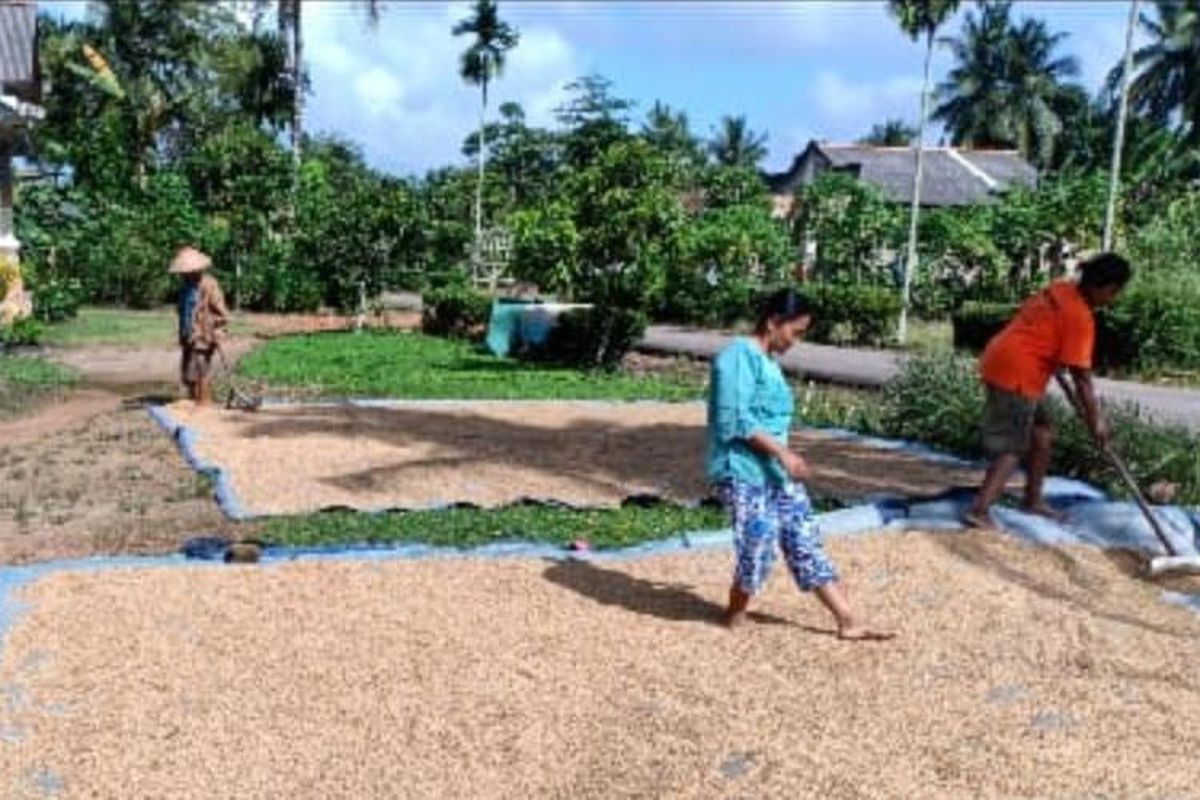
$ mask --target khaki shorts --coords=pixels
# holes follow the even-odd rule
[[[1016,393],[1000,389],[987,385],[982,428],[983,447],[987,455],[993,458],[1007,454],[1023,456],[1030,450],[1034,425],[1049,426],[1052,422],[1046,397],[1035,400]]]
[[[181,379],[184,384],[189,386],[207,381],[211,375],[215,348],[207,348],[203,349],[184,346],[182,350],[181,373]]]

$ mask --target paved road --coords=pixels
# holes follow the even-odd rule
[[[897,373],[903,355],[892,351],[842,348],[802,342],[785,355],[780,363],[787,372],[821,381],[878,388]],[[1184,424],[1193,430],[1200,431],[1200,390],[1160,386],[1097,378],[1096,385],[1101,398],[1109,403],[1136,404],[1149,416],[1161,421]],[[712,331],[671,326],[651,326],[638,347],[646,351],[711,357],[729,341],[730,335]]]

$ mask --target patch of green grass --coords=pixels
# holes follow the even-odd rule
[[[809,381],[802,385],[793,385],[795,400],[795,424],[819,427],[837,427],[869,435],[880,435],[884,432],[881,416],[881,394],[878,390],[852,388],[816,383]]]
[[[596,548],[618,548],[661,539],[684,532],[725,529],[728,524],[725,514],[717,508],[688,509],[663,504],[649,507],[626,507],[614,510],[576,510],[536,506],[515,506],[499,509],[457,509],[370,514],[344,511],[272,519],[264,523],[258,534],[263,540],[273,544],[296,546],[415,543],[464,548],[509,541],[529,541],[565,545],[577,539],[585,539]]]
[[[124,345],[159,344],[175,343],[177,322],[174,310],[167,308],[143,311],[114,308],[89,308],[81,309],[76,317],[49,327],[44,336],[45,343],[63,346],[75,346],[93,344]]]
[[[904,349],[911,352],[924,353],[953,353],[953,328],[950,320],[934,320],[912,319],[909,323],[906,342]]]
[[[84,307],[75,318],[49,326],[42,339],[47,344],[63,346],[104,345],[171,345],[177,342],[177,318],[175,309],[170,307],[148,310],[135,310],[119,308]],[[231,323],[231,332],[235,334],[250,333],[250,328],[235,318]]]
[[[0,414],[10,414],[21,410],[30,404],[76,381],[79,377],[73,370],[35,357],[0,355]]]
[[[244,376],[276,385],[313,390],[335,396],[392,397],[426,399],[512,399],[691,400],[703,397],[703,383],[683,376],[636,376],[620,373],[595,373],[493,357],[467,343],[412,333],[365,331],[358,333],[332,333],[278,338],[255,350],[240,362],[238,369]]]

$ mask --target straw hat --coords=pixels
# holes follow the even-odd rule
[[[182,274],[199,272],[208,268],[211,264],[211,257],[192,247],[183,247],[177,253],[171,263],[169,269],[169,273]]]

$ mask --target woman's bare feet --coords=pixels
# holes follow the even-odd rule
[[[895,633],[876,631],[871,629],[861,623],[853,611],[845,591],[837,582],[817,587],[815,594],[832,614],[838,625],[838,638],[850,641],[885,641],[895,637]]]
[[[727,628],[734,629],[741,627],[747,620],[747,610],[751,595],[735,585],[730,588],[729,599],[729,604],[723,616],[722,621]]]
[[[734,630],[742,627],[746,624],[748,617],[747,612],[743,611],[737,612],[732,612],[727,610],[722,618],[722,623],[727,629]]]

